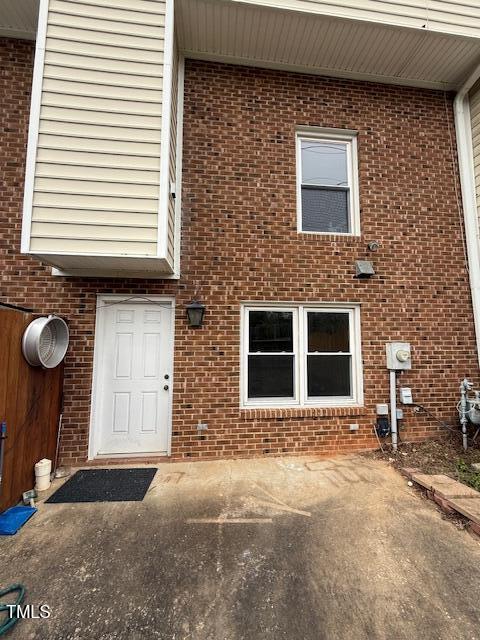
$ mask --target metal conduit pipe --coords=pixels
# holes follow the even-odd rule
[[[397,416],[396,393],[396,370],[390,370],[390,411],[391,439],[392,447],[393,451],[396,451],[398,446],[398,439]]]

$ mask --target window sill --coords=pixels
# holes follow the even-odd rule
[[[348,417],[363,416],[368,414],[368,410],[363,406],[322,407],[285,407],[267,408],[257,407],[241,408],[239,412],[240,418],[244,420],[253,420],[277,418],[292,418],[315,417]]]
[[[362,240],[362,234],[359,232],[348,233],[346,232],[340,232],[310,231],[306,231],[302,229],[297,229],[298,235],[309,236],[324,237],[328,239],[343,239]]]

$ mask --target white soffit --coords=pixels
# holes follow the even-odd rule
[[[0,0],[0,36],[23,39],[34,40],[36,36],[39,4],[39,0]]]
[[[258,66],[288,69],[312,73],[450,90],[459,86],[480,57],[480,38],[446,34],[426,30],[400,27],[370,22],[256,6],[252,4],[218,0],[176,0],[176,25],[180,48],[190,57]]]

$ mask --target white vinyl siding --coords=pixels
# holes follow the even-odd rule
[[[178,107],[178,86],[179,56],[176,40],[174,44],[172,70],[171,116],[169,150],[169,177],[170,185],[175,185],[176,178],[177,148],[176,149],[177,137]],[[169,194],[168,211],[167,250],[167,256],[172,265],[174,261],[175,245],[175,202],[176,198],[180,198],[180,193],[175,193],[175,197]]]
[[[165,0],[104,0],[99,4],[84,1],[49,0],[33,191],[29,252],[55,254],[72,253],[104,255],[158,256],[159,215],[168,215],[160,201],[160,170],[165,22]]]
[[[396,1],[374,0],[293,0],[286,2],[281,0],[241,0],[245,3],[266,7],[272,7],[316,14],[321,14],[333,16],[422,29],[446,33],[478,37],[480,33],[480,12],[477,0],[400,0]]]
[[[473,152],[474,162],[474,169],[476,193],[477,209],[479,218],[480,220],[480,81],[473,88],[470,94],[470,111],[472,131]]]

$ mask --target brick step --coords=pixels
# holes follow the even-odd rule
[[[419,469],[405,468],[401,472],[412,481],[426,489],[428,497],[435,501],[442,509],[448,513],[455,511],[459,513],[470,520],[473,525],[472,529],[476,532],[480,532],[480,493],[472,488],[465,485],[445,475],[437,474],[423,474]]]

